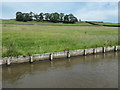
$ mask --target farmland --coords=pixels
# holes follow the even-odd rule
[[[2,27],[2,33],[3,57],[13,55],[11,56],[27,55],[45,53],[50,52],[54,52],[68,50],[74,50],[79,49],[92,48],[104,46],[109,46],[118,45],[118,27],[113,27],[95,26],[70,26],[69,24],[66,26],[50,26],[51,24],[54,25],[53,24],[57,25],[61,23],[49,23],[49,24],[44,22],[45,25],[46,23],[46,26],[42,25],[35,25],[37,24],[32,25],[21,25],[7,24],[3,24]],[[7,23],[11,23],[16,21],[10,21]],[[33,23],[33,22],[24,22],[27,23]],[[23,22],[17,22],[20,23],[25,23]],[[38,22],[40,23],[44,24],[42,22]],[[35,23],[39,24],[37,22],[34,22]],[[3,21],[4,23],[6,22],[4,21]],[[12,54],[9,53],[11,52]]]

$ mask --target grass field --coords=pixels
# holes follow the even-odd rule
[[[2,23],[6,23],[11,24],[11,23],[14,24],[33,24],[37,25],[35,24],[40,25],[92,25],[88,23],[80,23],[72,24],[58,23],[44,22],[38,22],[34,21],[30,22],[23,22],[12,20],[2,20]]]
[[[34,21],[30,22],[23,22],[17,21],[13,19],[14,20],[2,20],[2,23],[7,24],[28,24],[41,25],[69,25],[67,26],[72,25],[92,25],[90,24],[85,22],[81,23],[72,24],[58,23],[44,22],[38,22]],[[120,25],[120,23],[107,23],[103,22],[105,23],[96,23],[94,24],[105,25]],[[1,21],[1,20],[0,19],[0,21]]]
[[[27,55],[45,53],[50,52],[54,52],[68,50],[68,49],[71,50],[79,49],[92,48],[104,46],[110,46],[117,45],[118,43],[118,29],[117,27],[113,27],[95,26],[51,26],[33,25],[7,25],[7,24],[2,26],[2,37],[3,53],[3,57],[8,56]]]
[[[96,23],[94,24],[105,25],[120,25],[120,23]]]

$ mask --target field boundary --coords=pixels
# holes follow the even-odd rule
[[[115,27],[120,27],[120,25],[103,25],[90,22],[85,22],[88,23],[94,26],[102,26]]]
[[[9,23],[0,23],[0,24],[5,25],[37,25],[50,26],[101,26],[114,27],[120,27],[120,25],[103,25],[97,24],[85,25],[54,25],[50,24],[52,25],[40,24],[21,24]]]
[[[5,25],[36,25],[49,26],[96,26],[94,25],[54,25],[50,24],[52,25],[48,24],[50,25],[46,24],[21,24],[9,23],[0,23],[0,24]]]
[[[23,56],[9,57],[5,57],[0,60],[0,65],[5,65],[5,64],[7,65],[21,63],[32,63],[36,61],[50,60],[51,61],[55,59],[62,58],[69,58],[75,56],[79,56],[83,55],[85,56],[91,54],[103,53],[113,51],[120,51],[120,46],[108,46],[106,47],[101,47],[93,48],[85,49],[71,50],[60,52],[42,53],[44,54],[36,54],[28,56]]]

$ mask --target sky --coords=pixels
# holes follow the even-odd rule
[[[39,12],[47,13],[45,12],[51,13],[55,12],[69,14],[71,13],[75,15],[77,18],[82,20],[83,21],[99,21],[110,22],[114,23],[118,22],[118,2],[2,2],[2,15],[0,15],[0,18],[5,19],[14,19],[15,17],[15,15],[17,11],[26,12],[31,12],[31,11],[35,13],[41,13]]]

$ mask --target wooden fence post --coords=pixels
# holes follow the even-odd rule
[[[87,52],[86,54],[86,49],[84,49],[84,54],[86,57]]]
[[[28,62],[33,63],[33,56],[30,56],[30,61]]]
[[[11,57],[8,57],[7,61],[6,59],[6,64],[9,65],[11,64],[11,59],[10,61]]]
[[[53,55],[54,54],[50,53],[49,58],[50,61],[54,60],[53,59]]]
[[[116,45],[114,48],[114,51],[117,51],[118,49],[118,47]]]
[[[105,53],[105,47],[103,47],[103,53]]]
[[[67,58],[70,58],[70,52],[68,50],[67,54]]]
[[[96,48],[93,49],[93,54],[96,54]]]

